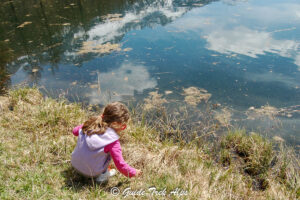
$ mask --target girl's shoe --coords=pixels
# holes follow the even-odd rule
[[[116,170],[114,169],[109,169],[107,170],[106,171],[106,172],[101,174],[98,178],[97,176],[96,182],[100,183],[104,183],[108,181],[109,177],[114,176],[116,174]]]

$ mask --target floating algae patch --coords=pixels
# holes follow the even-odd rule
[[[52,45],[51,45],[44,48],[44,51],[46,51],[46,50],[54,48],[62,45],[62,43],[57,43]]]
[[[205,4],[198,3],[194,3],[193,6],[201,7]]]
[[[16,27],[19,28],[23,28],[27,25],[32,24],[32,22],[28,21],[29,22],[25,22],[18,26]]]
[[[158,94],[158,92],[156,91],[152,92],[150,92],[148,97],[144,100],[145,102],[144,106],[144,110],[150,110],[156,108],[161,108],[164,103],[167,103],[167,100],[163,98],[162,99],[162,94]]]
[[[229,110],[228,108],[224,108],[220,111],[214,111],[214,117],[220,124],[222,126],[226,127],[230,125],[230,121],[231,121],[232,114]]]
[[[113,51],[121,51],[120,44],[111,44],[109,41],[108,43],[95,45],[94,41],[85,41],[87,42],[83,42],[82,48],[77,52],[77,54],[81,54],[94,53],[102,54],[109,53]]]
[[[132,50],[132,48],[126,48],[122,50],[125,52],[127,52]]]
[[[94,88],[98,88],[98,85],[96,84],[91,84],[93,85],[88,86],[93,89]]]
[[[300,105],[295,105],[291,106],[282,108],[279,109],[279,115],[285,117],[291,118],[292,117],[298,117],[296,116],[300,117]]]
[[[202,101],[208,102],[207,101],[210,99],[211,95],[211,94],[207,92],[207,90],[201,88],[199,89],[195,87],[190,87],[185,89],[183,94],[185,97],[184,101],[189,104],[195,106]]]
[[[172,91],[166,90],[165,93],[166,95],[171,94],[174,92]]]
[[[250,107],[246,112],[247,118],[248,119],[253,120],[256,118],[266,117],[272,120],[276,119],[276,117],[283,117],[292,118],[290,117],[296,118],[300,116],[300,105],[295,105],[287,107],[280,108],[276,108],[269,105],[265,105],[267,106],[262,106],[259,108]]]
[[[53,24],[48,24],[51,26],[69,26],[72,24],[68,23],[57,23]]]
[[[253,120],[257,118],[266,117],[272,120],[274,120],[279,113],[279,110],[276,108],[269,105],[264,105],[266,106],[262,106],[259,108],[250,107],[246,112],[247,118]]]
[[[122,20],[121,16],[123,15],[121,14],[107,14],[107,15],[100,17],[104,20],[113,21],[118,21]]]

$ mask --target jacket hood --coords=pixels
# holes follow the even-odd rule
[[[86,143],[88,147],[90,150],[94,150],[103,148],[107,145],[113,142],[114,142],[119,139],[119,135],[111,128],[107,128],[107,129],[104,134],[93,134],[89,136],[84,134],[82,135],[85,137]],[[80,130],[81,132],[83,131],[81,130]]]

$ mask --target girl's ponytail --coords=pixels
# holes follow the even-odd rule
[[[84,134],[88,135],[97,134],[103,134],[106,130],[108,126],[108,124],[102,120],[102,116],[94,116],[90,118],[85,122],[84,123],[82,129]]]

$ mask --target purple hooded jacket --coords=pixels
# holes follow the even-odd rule
[[[73,167],[81,173],[86,176],[91,177],[96,177],[103,173],[107,168],[111,159],[110,154],[103,151],[105,146],[114,142],[118,140],[119,138],[118,134],[112,129],[108,128],[104,134],[94,134],[89,136],[83,133],[82,129],[79,130],[77,145],[72,154],[71,162]]]

